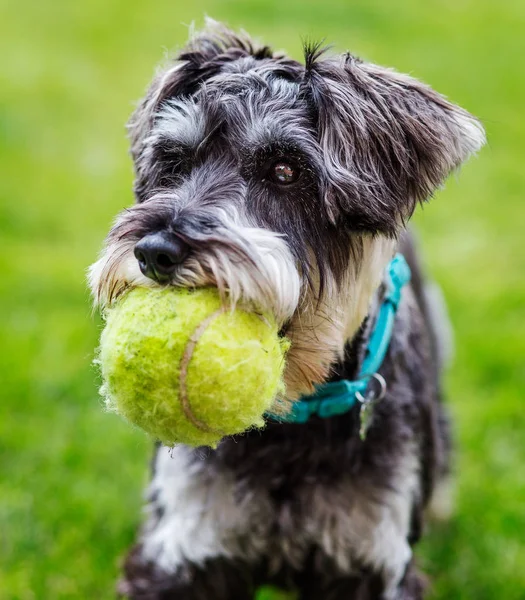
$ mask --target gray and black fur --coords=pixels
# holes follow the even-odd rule
[[[273,312],[292,343],[285,373],[287,394],[280,411],[319,382],[355,377],[382,294],[382,273],[396,250],[401,249],[411,264],[414,282],[404,292],[388,354],[380,371],[389,390],[377,407],[365,442],[358,435],[358,407],[338,418],[314,419],[303,425],[269,422],[264,430],[224,439],[216,450],[157,447],[148,499],[148,518],[126,563],[119,592],[134,599],[249,600],[260,584],[271,582],[298,591],[300,599],[413,600],[423,598],[424,585],[413,564],[411,548],[421,534],[423,510],[448,467],[448,432],[440,400],[438,343],[431,311],[425,300],[425,286],[405,225],[418,203],[427,200],[448,174],[482,146],[485,134],[475,118],[416,80],[347,55],[333,57],[317,46],[305,47],[305,65],[273,52],[212,22],[156,77],[129,125],[136,176],[136,204],[119,216],[108,237],[105,252],[89,273],[96,301],[108,304],[133,285],[217,286],[226,302],[254,305]],[[294,175],[285,182],[275,176],[283,170]]]

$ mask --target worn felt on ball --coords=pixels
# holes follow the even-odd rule
[[[193,290],[174,288],[133,288],[105,313],[106,324],[101,337],[98,359],[103,380],[101,391],[108,408],[115,411],[165,444],[185,443],[193,446],[208,445],[214,447],[222,437],[265,425],[263,415],[271,406],[277,394],[283,391],[282,376],[288,342],[278,336],[277,326],[270,316],[224,307],[216,289],[208,288]]]

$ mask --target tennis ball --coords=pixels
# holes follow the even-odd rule
[[[105,327],[102,333],[97,361],[104,381],[101,390],[107,406],[167,445],[182,443],[194,446],[208,445],[214,448],[223,436],[239,433],[251,428],[264,426],[263,414],[269,409],[278,393],[283,391],[282,374],[289,341],[279,338],[276,322],[268,316],[224,307],[216,289],[146,288],[137,287],[129,291],[105,313]]]

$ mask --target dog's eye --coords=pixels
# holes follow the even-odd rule
[[[287,185],[295,182],[299,178],[300,170],[295,165],[282,161],[278,161],[273,163],[269,170],[269,179],[273,182],[280,185]]]

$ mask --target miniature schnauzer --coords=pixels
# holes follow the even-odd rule
[[[379,371],[387,389],[364,440],[359,435],[359,406],[332,418],[313,417],[304,424],[268,421],[266,428],[222,440],[217,449],[158,446],[153,463],[146,522],[126,562],[118,593],[137,600],[251,600],[257,587],[266,583],[293,590],[301,600],[417,600],[423,598],[425,585],[414,565],[411,549],[421,534],[423,513],[448,471],[449,435],[440,396],[441,336],[406,224],[417,204],[428,199],[449,174],[484,144],[484,130],[474,117],[413,78],[360,60],[351,54],[332,56],[317,45],[306,46],[304,65],[211,21],[154,80],[129,123],[131,150],[136,172],[136,204],[120,214],[109,234],[102,258],[91,268],[90,281],[96,301],[105,306],[131,286],[217,286],[226,302],[251,304],[273,313],[291,343],[285,371],[286,399],[279,402],[292,404],[324,382],[355,378],[384,292],[383,273],[396,251],[403,253],[412,271],[412,283],[404,289],[387,354]]]

